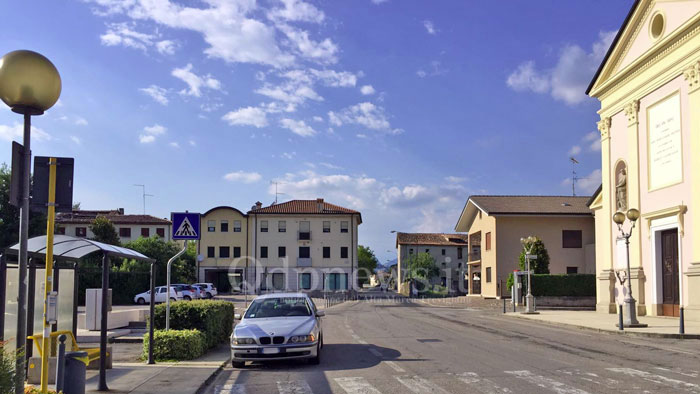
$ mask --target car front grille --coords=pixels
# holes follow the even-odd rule
[[[283,344],[285,339],[283,336],[276,336],[274,337],[273,338],[273,343],[276,344]]]
[[[271,338],[269,337],[260,337],[259,340],[260,344],[264,345],[268,345],[271,344]]]
[[[275,344],[282,344],[286,341],[284,336],[275,336],[273,337],[260,337],[259,340],[260,344],[264,345]]]

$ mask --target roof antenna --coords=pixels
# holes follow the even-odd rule
[[[143,184],[134,184],[133,186],[142,188],[143,208],[143,213],[145,216],[146,212],[146,197],[154,197],[154,195],[146,193],[146,186]]]
[[[576,182],[579,178],[577,176],[575,169],[576,164],[580,164],[579,163],[573,156],[569,158],[572,164],[572,195],[576,197],[576,193],[575,186]]]
[[[283,183],[284,182],[274,181],[270,181],[270,184],[274,184],[275,186],[275,199],[274,204],[277,204],[278,202],[278,197],[279,195],[283,195],[286,193],[278,192],[278,185]]]

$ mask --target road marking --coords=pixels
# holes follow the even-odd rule
[[[583,371],[576,369],[572,370],[559,370],[556,372],[576,377],[587,382],[596,384],[601,385],[608,388],[612,388],[617,386],[620,382],[617,380],[610,378],[604,378],[599,375],[595,373]]]
[[[504,371],[505,373],[516,376],[516,377],[538,386],[555,392],[559,394],[589,394],[587,391],[578,389],[561,382],[555,380],[551,378],[540,375],[537,375],[527,370],[522,370],[520,371]]]
[[[369,343],[361,339],[358,339],[358,343],[366,345]]]
[[[397,372],[401,373],[405,373],[406,371],[395,362],[393,361],[384,361],[384,363],[388,365]]]
[[[434,383],[424,378],[417,376],[394,376],[397,380],[412,392],[416,394],[449,394],[447,391]]]
[[[227,384],[223,385],[217,385],[214,390],[215,394],[246,394],[246,390],[244,385],[240,384]]]
[[[696,371],[684,371],[677,368],[672,369],[660,367],[656,367],[655,369],[662,370],[662,371],[671,372],[685,376],[690,377],[697,378],[700,374]]]
[[[278,381],[277,383],[278,389],[280,394],[311,394],[313,393],[310,387],[307,382],[303,380],[297,381]]]
[[[650,373],[630,368],[607,368],[608,371],[625,374],[626,375],[643,379],[647,381],[672,387],[677,390],[683,389],[684,390],[693,393],[700,393],[700,386],[695,384]]]
[[[469,372],[459,373],[454,375],[457,379],[468,385],[473,385],[471,387],[485,394],[511,393],[511,390],[507,388],[499,386],[494,382],[488,379],[480,378],[477,373]]]
[[[349,394],[381,394],[379,390],[374,387],[365,379],[361,377],[348,377],[346,378],[335,378],[336,383],[341,386],[344,391]]]

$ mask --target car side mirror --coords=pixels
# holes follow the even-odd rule
[[[321,317],[325,316],[325,312],[321,310],[320,311],[316,311],[316,315],[317,317]]]
[[[241,314],[236,313],[235,315],[234,313],[234,320],[241,320]]]

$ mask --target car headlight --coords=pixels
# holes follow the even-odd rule
[[[312,334],[307,335],[295,336],[290,337],[289,342],[290,343],[303,343],[314,342],[315,338],[313,334]]]
[[[244,345],[255,344],[255,340],[252,338],[239,338],[233,337],[231,342],[235,345]]]

